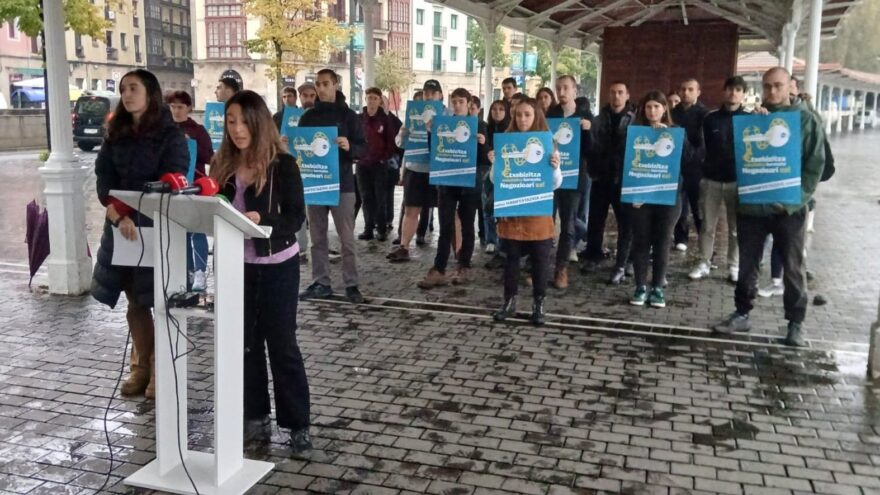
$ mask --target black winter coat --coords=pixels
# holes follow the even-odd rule
[[[581,130],[580,152],[578,189],[582,194],[586,191],[588,176],[588,164],[593,144],[592,139],[591,131]],[[576,117],[593,121],[593,116],[590,110],[589,101],[585,98],[577,98],[575,112],[568,117]],[[561,104],[557,104],[548,109],[546,116],[548,118],[564,118],[565,116]]]
[[[286,153],[280,153],[269,165],[267,171],[267,182],[258,196],[255,185],[249,186],[244,193],[246,211],[254,211],[260,214],[259,225],[272,227],[272,231],[269,239],[253,239],[256,255],[263,257],[282,251],[297,242],[296,234],[305,220],[305,209],[303,183],[295,158]],[[236,195],[236,180],[233,174],[222,187],[221,194],[232,201]]]
[[[337,90],[335,102],[316,102],[315,106],[304,113],[299,122],[299,127],[336,127],[338,131],[338,136],[347,138],[350,145],[349,151],[339,150],[340,186],[340,193],[355,193],[355,184],[353,170],[353,162],[364,155],[366,148],[366,142],[360,117],[347,106],[345,96]]]
[[[705,151],[703,140],[703,122],[705,117],[709,110],[699,102],[686,109],[683,104],[680,104],[671,111],[671,117],[675,125],[685,129],[686,136],[694,152],[688,160],[682,159],[681,170],[682,174],[687,176],[698,175],[702,174],[702,167]]]
[[[595,119],[592,125],[591,132],[593,136],[593,146],[589,168],[590,176],[596,181],[620,185],[622,178],[623,163],[625,154],[627,133],[627,129],[635,119],[635,108],[628,102],[622,111],[619,123],[615,128],[612,117],[613,113],[610,105],[605,105]]]
[[[705,145],[705,157],[702,176],[707,179],[719,182],[736,182],[736,165],[733,134],[733,117],[737,115],[744,115],[748,113],[741,106],[736,110],[732,112],[723,107],[707,114],[703,123],[703,138]]]
[[[145,183],[158,180],[164,173],[175,172],[186,174],[189,163],[189,153],[184,134],[172,119],[169,110],[163,109],[162,119],[157,128],[138,136],[121,138],[113,142],[104,141],[95,162],[95,172],[97,180],[97,196],[105,207],[115,201],[109,194],[110,190],[142,191]],[[153,307],[153,268],[124,267],[112,265],[113,245],[112,225],[106,219],[104,226],[91,286],[91,294],[96,300],[111,307],[115,306],[127,280],[132,277],[138,305]],[[129,215],[136,225],[148,227],[153,223],[145,216],[135,212]]]

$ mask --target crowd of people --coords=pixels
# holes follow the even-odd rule
[[[128,298],[128,322],[133,341],[131,374],[122,386],[122,394],[153,396],[152,269],[111,265],[114,227],[130,241],[149,220],[110,195],[110,189],[139,190],[165,172],[185,172],[189,165],[185,136],[197,140],[197,173],[215,178],[232,205],[256,224],[272,227],[271,238],[245,241],[245,430],[266,427],[270,413],[266,353],[273,375],[278,426],[289,429],[294,451],[310,449],[308,381],[296,337],[296,294],[300,285],[300,263],[309,260],[312,281],[298,296],[302,301],[332,296],[330,256],[340,254],[345,297],[354,304],[365,301],[359,287],[356,241],[388,243],[387,262],[411,262],[412,243],[423,247],[435,223],[439,229],[435,257],[417,284],[423,291],[450,284],[465,285],[472,279],[473,256],[478,244],[491,258],[485,267],[503,273],[503,306],[493,313],[498,322],[516,315],[518,286],[524,272],[532,290],[531,323],[544,325],[547,288],[566,289],[570,282],[569,265],[576,263],[581,274],[593,274],[611,257],[607,281],[614,286],[635,279],[630,305],[665,308],[669,251],[687,251],[691,220],[698,233],[698,262],[688,276],[695,281],[709,276],[714,266],[716,234],[723,207],[727,226],[726,276],[735,284],[735,311],[713,328],[718,333],[748,332],[765,244],[772,236],[775,289],[767,295],[782,293],[788,327],[786,344],[804,346],[802,325],[807,307],[804,240],[810,202],[830,156],[820,119],[784,69],[775,67],[763,75],[763,105],[755,112],[800,112],[802,157],[801,202],[796,205],[738,203],[732,117],[744,114],[745,81],[735,76],[724,82],[723,106],[711,112],[700,103],[700,82],[688,78],[674,93],[655,91],[632,96],[625,80],[607,85],[606,104],[594,115],[588,99],[578,96],[576,78],[562,74],[553,88],[542,87],[533,98],[521,93],[512,77],[502,81],[503,98],[489,104],[483,121],[483,102],[463,87],[449,92],[449,115],[477,116],[477,176],[472,186],[432,186],[428,165],[406,159],[404,148],[407,131],[378,88],[366,89],[366,105],[359,114],[349,107],[334,70],[320,70],[314,82],[282,89],[283,105],[305,108],[299,127],[334,126],[338,131],[340,198],[337,206],[306,205],[301,174],[281,132],[283,109],[272,116],[263,98],[231,79],[220,80],[215,95],[226,106],[223,142],[215,153],[204,128],[189,118],[193,101],[185,92],[162,94],[155,76],[144,70],[129,71],[120,82],[121,98],[96,161],[97,191],[107,215],[91,292],[99,301],[114,307],[123,291]],[[561,189],[560,155],[555,149],[549,158],[555,188],[553,215],[495,219],[494,214],[494,140],[499,133],[549,131],[547,117],[577,118],[581,135],[576,188]],[[631,204],[620,201],[628,126],[682,127],[685,133],[677,200],[675,205]],[[195,291],[206,288],[207,240],[194,234],[190,241],[190,284]],[[431,78],[412,99],[447,102],[440,82]],[[606,219],[613,210],[617,233],[615,250],[605,248]],[[328,238],[330,216],[342,248],[333,253]],[[395,186],[403,187],[403,201],[398,212],[394,201]],[[356,235],[356,217],[363,212],[363,230]]]

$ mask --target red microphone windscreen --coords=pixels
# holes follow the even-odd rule
[[[198,195],[205,196],[212,196],[218,193],[220,189],[218,182],[214,178],[210,177],[202,177],[194,181],[194,185],[199,186],[201,189]]]
[[[171,191],[176,191],[180,189],[189,186],[185,176],[180,173],[167,173],[160,176],[160,181],[167,183],[171,186]]]

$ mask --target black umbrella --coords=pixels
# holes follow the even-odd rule
[[[25,241],[28,247],[28,257],[30,272],[29,289],[34,276],[42,264],[48,256],[50,252],[48,222],[48,212],[44,209],[41,211],[35,199],[26,206],[26,237]]]

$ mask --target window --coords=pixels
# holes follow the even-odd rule
[[[134,35],[134,45],[136,55],[141,53],[140,46],[140,36],[138,35]]]
[[[154,55],[164,56],[164,51],[161,38],[157,36],[148,38],[147,54]]]
[[[176,43],[175,41],[170,41],[170,55],[171,57],[175,57],[177,56]]]
[[[206,16],[211,17],[236,17],[242,15],[241,6],[240,2],[229,0],[207,0],[206,11]]]
[[[424,43],[416,43],[416,59],[420,59],[424,58]]]
[[[12,21],[8,22],[8,38],[11,40],[18,40],[20,35],[17,24],[17,19]]]
[[[206,21],[208,34],[207,38],[208,58],[241,58],[245,56],[243,43],[246,38],[246,23],[243,18],[239,20]]]
[[[124,33],[120,33],[120,43],[121,49],[125,50],[129,49],[128,48],[126,41],[126,34]]]
[[[157,19],[161,20],[161,7],[158,2],[155,2],[148,4],[148,7],[146,11],[146,17],[149,18]]]
[[[457,29],[458,20],[458,16],[454,14],[452,14],[450,18],[450,28],[454,30]]]
[[[424,25],[424,10],[422,9],[417,9],[416,12],[416,25]]]
[[[433,15],[433,25],[436,27],[434,28],[442,26],[442,12],[434,12]]]
[[[433,60],[432,64],[434,72],[440,72],[443,70],[442,51],[442,45],[435,44],[433,47]]]
[[[82,35],[78,33],[75,33],[75,49],[79,49],[83,47],[82,40]]]
[[[450,47],[450,60],[453,61],[457,61],[457,52],[458,48],[456,47]]]
[[[112,39],[112,31],[106,31],[106,36],[105,43],[107,48],[112,48],[113,46]]]
[[[474,73],[474,59],[472,50],[469,46],[466,50],[466,73]]]

